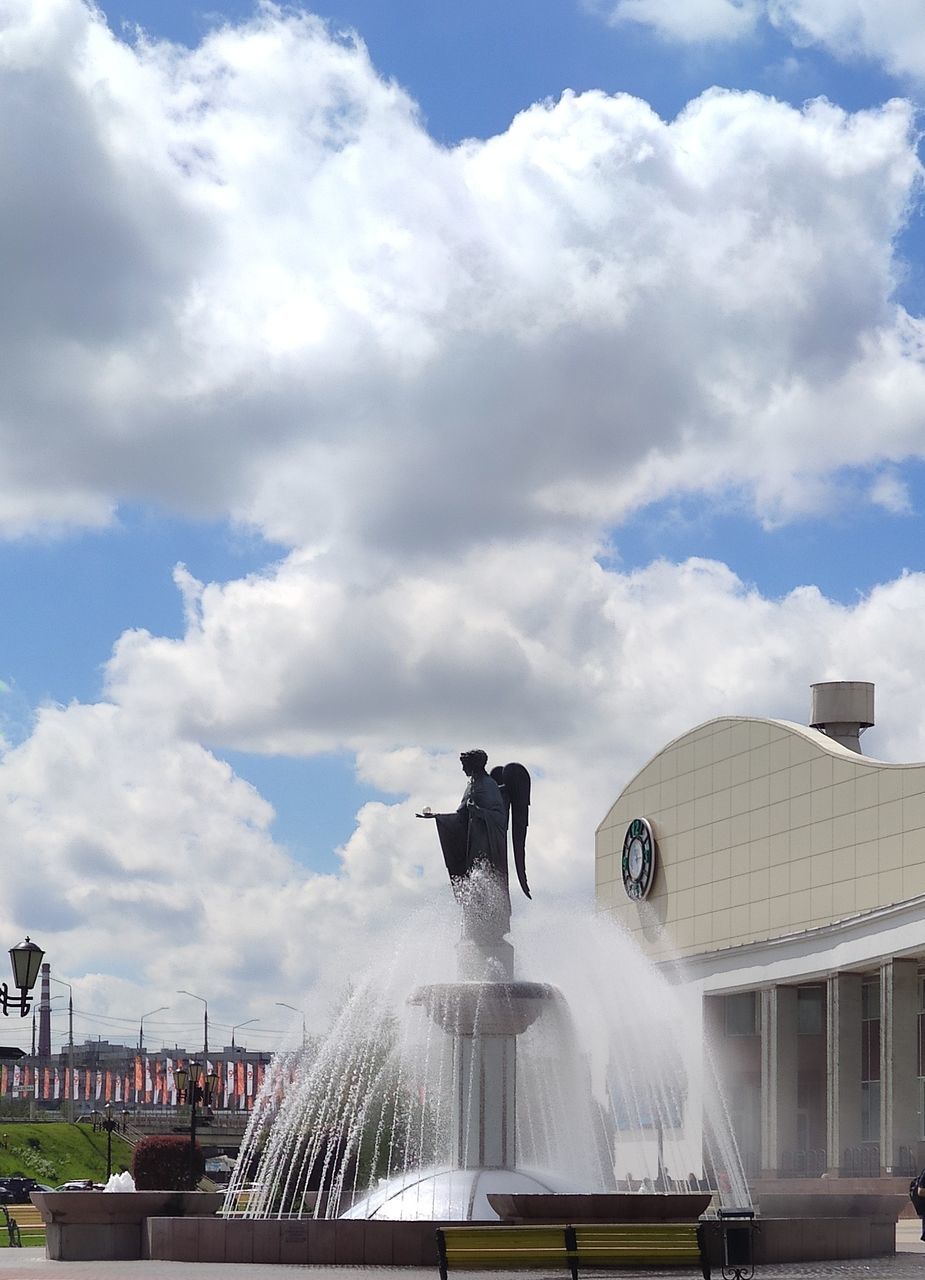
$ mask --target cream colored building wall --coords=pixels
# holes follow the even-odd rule
[[[596,836],[596,890],[598,906],[621,920],[651,955],[665,956],[672,947],[686,955],[803,931],[925,893],[925,764],[894,765],[857,755],[815,731],[788,722],[724,717],[693,729],[658,753],[623,791],[599,827]],[[622,886],[621,855],[626,827],[633,817],[648,818],[657,844],[657,873],[647,901],[640,905],[629,901]]]

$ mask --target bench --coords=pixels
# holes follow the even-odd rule
[[[533,1268],[570,1270],[572,1280],[578,1280],[578,1268],[599,1267],[613,1268],[684,1267],[699,1270],[705,1280],[710,1280],[710,1268],[699,1223],[605,1223],[566,1225],[494,1226],[453,1225],[436,1229],[441,1280],[447,1280],[448,1270]]]
[[[28,1247],[43,1244],[46,1236],[46,1225],[38,1208],[31,1204],[6,1206],[9,1216],[15,1225],[16,1234],[20,1245],[24,1244]],[[32,1237],[28,1241],[24,1237]]]

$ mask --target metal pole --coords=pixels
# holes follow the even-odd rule
[[[199,1089],[198,1082],[198,1068],[195,1081],[191,1072],[190,1085],[190,1098],[191,1102],[190,1123],[190,1138],[189,1171],[190,1190],[194,1190],[197,1182],[195,1175],[195,1150],[196,1136],[197,1102]]]
[[[302,1032],[302,1048],[305,1049],[306,1045],[306,1024],[304,1011],[288,1003],[276,1001],[275,1004],[279,1007],[283,1007],[300,1014],[301,1018]]]
[[[208,1007],[207,1000],[203,997],[184,989],[178,989],[178,994],[185,994],[201,1001],[204,1005],[204,1036],[203,1055],[207,1058],[208,1052]]]
[[[33,1009],[32,1020],[32,1048],[31,1052],[32,1062],[33,1084],[32,1090],[29,1101],[29,1120],[35,1120],[36,1116],[36,1096],[38,1073],[38,1069],[36,1061],[36,1021],[35,1012]]]
[[[107,1134],[107,1183],[112,1173],[112,1135],[113,1127],[116,1122],[113,1120],[111,1103],[107,1103],[104,1111]]]
[[[146,1018],[156,1013],[169,1009],[169,1006],[160,1006],[157,1008],[146,1012],[141,1015],[139,1030],[139,1041],[138,1048],[139,1054],[143,1054],[143,1025]]]
[[[68,1091],[66,1114],[68,1122],[74,1123],[74,1053],[73,1030],[73,1007],[72,990],[69,984],[69,1040],[68,1051],[70,1087]]]

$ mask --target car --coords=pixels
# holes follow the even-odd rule
[[[30,1195],[33,1190],[42,1190],[41,1186],[36,1180],[26,1177],[15,1175],[11,1176],[0,1177],[0,1202],[8,1204],[28,1204]]]
[[[59,1192],[66,1191],[103,1191],[103,1184],[96,1183],[88,1179],[75,1179],[66,1182],[54,1189]]]

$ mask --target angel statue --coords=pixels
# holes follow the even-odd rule
[[[497,766],[487,773],[487,754],[480,749],[461,752],[460,761],[468,782],[459,808],[454,813],[435,814],[428,808],[416,816],[435,820],[443,854],[455,895],[463,910],[464,933],[477,941],[488,942],[499,940],[509,931],[511,908],[508,884],[507,831],[510,822],[515,867],[520,885],[527,898],[531,897],[525,870],[525,847],[531,784],[529,772],[519,763]]]

